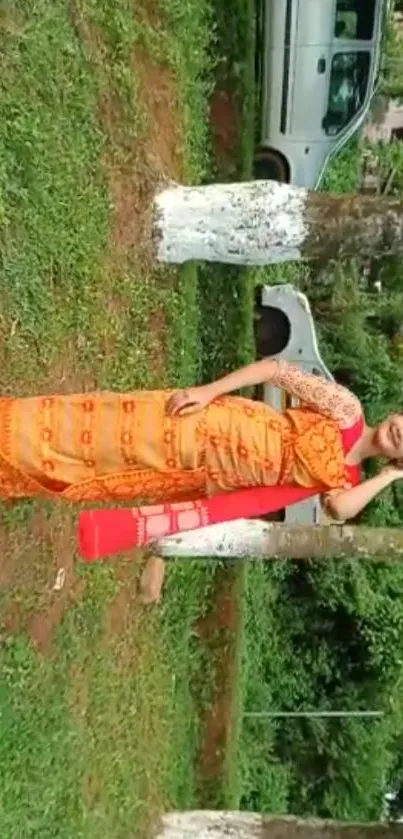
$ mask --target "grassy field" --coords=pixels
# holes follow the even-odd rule
[[[161,177],[192,182],[249,176],[253,146],[254,105],[252,76],[253,24],[251,0],[232,0],[232,11],[208,0],[139,0],[75,0],[67,9],[62,0],[15,0],[7,5],[0,0],[0,32],[2,40],[0,116],[0,350],[1,390],[6,394],[185,384],[212,377],[249,359],[253,353],[252,316],[254,282],[293,282],[309,289],[309,269],[290,265],[249,272],[244,269],[190,265],[180,270],[156,270],[150,257],[147,211],[150,196]],[[142,558],[84,569],[74,554],[76,513],[62,506],[35,504],[2,505],[0,524],[0,835],[10,839],[149,838],[153,819],[168,808],[262,806],[272,812],[287,812],[298,773],[276,751],[284,730],[273,724],[242,723],[242,708],[296,706],[302,682],[290,638],[290,613],[284,599],[287,565],[171,562],[160,607],[141,608],[137,595]],[[329,171],[323,188],[346,191],[356,187],[358,146],[352,144]],[[62,592],[52,590],[59,567],[67,572]]]
[[[153,269],[147,242],[147,201],[161,176],[199,182],[211,173],[208,99],[214,66],[223,46],[212,38],[214,12],[206,2],[133,3],[129,0],[83,0],[67,6],[59,0],[0,3],[2,47],[0,117],[0,283],[1,299],[0,328],[1,392],[30,393],[112,387],[116,389],[192,382],[247,357],[250,350],[251,289],[246,290],[245,275],[234,276],[231,287],[225,274],[198,273],[196,265],[179,271]],[[242,586],[242,573],[201,563],[172,563],[161,608],[144,611],[136,600],[139,564],[123,562],[83,569],[74,556],[75,511],[36,503],[2,507],[0,585],[0,719],[0,834],[8,839],[73,839],[106,836],[116,839],[150,836],[150,823],[163,808],[192,806],[211,797],[211,755],[218,753],[220,778],[215,783],[215,800],[235,800],[236,780],[226,747],[237,730],[232,718],[236,689],[227,698],[224,724],[212,731],[209,710],[222,694],[222,673],[231,671],[235,685],[240,618],[223,607]],[[245,70],[229,63],[230,93],[241,97]],[[245,162],[248,140],[237,134],[235,157]],[[52,591],[59,567],[67,571],[63,592]],[[211,328],[212,301],[222,334]]]

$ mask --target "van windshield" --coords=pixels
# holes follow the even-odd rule
[[[375,9],[377,0],[337,0],[335,27],[335,37],[340,39],[367,40],[371,40],[373,36],[375,15]]]
[[[330,136],[337,135],[351,122],[361,109],[364,104],[367,94],[370,65],[370,55],[368,51],[336,53],[332,62],[327,113],[323,121],[324,131]]]

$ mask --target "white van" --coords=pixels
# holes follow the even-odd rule
[[[259,4],[256,51],[256,66],[259,97],[258,110],[257,148],[255,160],[255,177],[268,178],[291,183],[311,189],[317,187],[328,162],[360,127],[367,114],[378,76],[382,35],[388,0],[256,0]]]

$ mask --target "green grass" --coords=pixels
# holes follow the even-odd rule
[[[178,112],[183,120],[183,163],[189,177],[199,181],[207,165],[205,56],[209,38],[209,16],[204,3],[181,10],[176,2],[167,3],[167,21],[155,30],[132,17],[132,4],[121,0],[113,4],[87,0],[79,9],[75,29],[63,3],[18,4],[7,14],[2,80],[0,143],[0,210],[3,263],[0,279],[2,310],[0,326],[4,340],[3,387],[35,382],[35,386],[46,386],[52,366],[59,366],[61,343],[69,347],[84,375],[102,386],[133,386],[151,379],[147,370],[151,331],[143,328],[154,308],[171,308],[171,289],[167,291],[159,276],[152,276],[126,256],[120,267],[112,267],[108,231],[114,222],[106,174],[102,162],[103,154],[112,160],[121,182],[130,165],[141,180],[148,172],[137,146],[147,141],[147,116],[138,94],[138,79],[130,56],[141,42],[153,45],[152,60],[178,75]],[[99,121],[99,101],[107,93],[116,104],[117,118],[112,129]],[[196,270],[187,268],[186,282],[196,288]],[[94,53],[95,32],[102,32],[102,46]],[[111,310],[106,318],[101,303],[106,297]]]
[[[233,0],[231,9],[203,0],[165,0],[160,4],[127,0],[82,0],[67,9],[62,0],[16,0],[7,6],[0,1],[2,60],[0,108],[0,334],[1,388],[6,393],[96,387],[128,388],[169,384],[183,385],[210,378],[250,359],[253,353],[252,316],[254,284],[290,282],[309,288],[309,268],[292,264],[254,271],[218,266],[154,270],[144,246],[139,212],[161,174],[193,181],[250,177],[253,148],[253,15],[250,0]],[[73,562],[74,512],[36,503],[1,509],[0,634],[0,835],[12,839],[72,839],[150,837],[153,822],[163,810],[200,806],[226,808],[245,806],[285,813],[298,785],[293,765],[277,757],[281,725],[244,722],[243,710],[298,702],[302,672],[289,639],[292,623],[282,595],[287,564],[273,566],[195,562],[170,562],[162,606],[143,611],[136,600],[138,565],[119,562],[87,570]],[[230,96],[238,127],[225,156],[215,147],[208,129],[208,99],[214,72]],[[329,169],[323,188],[346,191],[355,188],[358,146],[351,144]],[[57,566],[62,560],[67,570],[66,590],[60,595],[51,591]],[[223,592],[230,597],[235,616],[221,621],[220,605]],[[225,704],[215,736],[208,741],[209,725],[224,696]]]
[[[201,747],[198,764],[196,801],[201,809],[237,809],[241,794],[241,781],[238,751],[242,720],[243,684],[242,662],[244,639],[244,619],[245,565],[241,562],[223,562],[215,571],[211,598],[203,620],[198,622],[198,632],[201,642],[207,677],[198,693],[197,708],[200,721]]]
[[[127,232],[142,200],[139,188],[151,189],[160,174],[170,174],[170,150],[157,144],[169,125],[177,125],[176,148],[179,160],[172,164],[172,175],[196,182],[212,177],[207,98],[212,85],[212,68],[222,51],[213,37],[215,11],[206,2],[167,0],[160,7],[146,2],[84,0],[68,8],[61,0],[0,3],[2,62],[0,109],[0,333],[1,387],[4,394],[98,387],[119,389],[194,382],[247,358],[252,351],[251,304],[253,285],[246,275],[212,271],[199,276],[195,264],[180,270],[154,270],[134,226],[134,247]],[[217,567],[206,562],[170,563],[162,606],[142,612],[136,600],[138,566],[119,562],[86,570],[73,561],[75,512],[35,502],[2,508],[0,527],[3,561],[0,576],[0,720],[0,834],[8,839],[95,837],[149,837],[152,821],[164,809],[196,806],[201,797],[199,758],[203,741],[203,721],[217,695],[216,672],[205,640],[197,635],[197,626],[215,606]],[[240,616],[234,631],[221,633],[220,641],[234,676],[225,737],[228,747],[218,768],[216,801],[235,803],[239,795],[235,756],[239,731]],[[231,57],[244,56],[233,74],[242,102],[249,87],[244,24],[248,14],[244,9]],[[164,116],[144,88],[144,70],[163,80],[168,99]],[[62,561],[68,573],[63,594],[51,591],[57,567]],[[238,166],[246,174],[248,138],[246,130],[239,139]],[[235,573],[234,596],[239,608],[244,568]],[[219,342],[211,327],[213,315],[220,327]],[[154,124],[158,113],[165,126]]]
[[[3,392],[35,393],[39,390],[93,386],[127,388],[171,381],[182,384],[196,379],[201,365],[196,270],[153,272],[141,255],[121,244],[114,230],[116,207],[111,207],[109,172],[123,184],[129,170],[140,181],[151,176],[143,153],[153,116],[143,103],[133,52],[141,46],[154,66],[170,74],[184,139],[180,163],[188,179],[200,180],[208,162],[207,124],[209,13],[207,4],[166,3],[153,23],[129,2],[84,1],[71,17],[62,1],[36,3],[15,3],[0,16],[3,40],[0,142],[2,263],[0,277]],[[187,807],[193,803],[198,726],[190,687],[201,660],[193,628],[210,590],[214,569],[198,563],[171,567],[163,607],[154,613],[140,611],[135,599],[137,566],[129,567],[121,580],[121,565],[82,570],[71,562],[74,515],[34,503],[1,511],[6,560],[2,590],[1,720],[0,834],[10,839],[36,837],[148,836],[150,820],[165,807]],[[64,536],[70,595],[52,595],[57,550]],[[115,104],[115,124],[99,112],[103,95]],[[162,317],[163,329],[152,329],[154,316]]]
[[[227,180],[247,179],[251,177],[254,146],[254,24],[253,3],[249,0],[233,0],[231,10],[217,2],[214,7],[216,27],[215,31],[217,60],[216,69],[216,80],[218,88],[225,91],[232,105],[230,114],[224,127],[228,130],[232,144],[227,155],[221,148],[213,148],[213,167],[215,180]],[[252,271],[241,266],[205,265],[199,268],[200,282],[200,309],[203,326],[202,338],[204,367],[203,372],[205,378],[221,374],[228,368],[245,363],[252,358],[254,353],[253,332],[253,294],[254,280]],[[236,132],[232,123],[236,124]]]
[[[235,565],[225,562],[216,572],[214,592],[210,608],[210,618],[217,619],[216,611],[224,590],[232,603],[234,614],[218,632],[214,632],[204,651],[209,663],[205,670],[211,673],[202,699],[208,713],[198,710],[204,725],[204,736],[211,717],[211,706],[221,708],[221,724],[210,742],[210,754],[201,755],[198,772],[198,805],[207,808],[230,809],[239,807],[241,795],[241,781],[239,751],[242,727],[242,711],[244,696],[243,661],[245,611],[244,600],[246,563],[240,562]],[[225,91],[231,105],[221,130],[231,138],[230,148],[222,148],[214,143],[216,125],[212,127],[212,177],[220,182],[251,178],[254,143],[254,10],[252,0],[235,0],[225,7],[216,0],[214,7],[216,65],[215,76],[218,91]],[[198,306],[201,323],[201,380],[209,380],[250,361],[255,353],[253,330],[254,274],[248,268],[219,265],[201,265],[199,269],[199,291]]]
[[[237,608],[237,616],[234,634],[227,637],[230,671],[232,676],[230,684],[230,707],[229,722],[223,764],[221,789],[216,784],[214,796],[210,796],[205,802],[220,809],[235,809],[239,807],[242,793],[242,781],[240,757],[245,683],[245,673],[243,667],[245,652],[245,642],[246,638],[245,629],[246,612],[245,607],[246,575],[246,563],[238,563],[232,570],[233,595]]]
[[[285,568],[287,563],[276,563],[273,567],[259,561],[248,565],[246,581],[245,628],[244,654],[242,663],[244,676],[244,712],[278,710],[287,707],[294,690],[293,665],[286,657],[288,652],[284,639],[284,629],[279,613],[281,603],[278,591],[281,578],[281,567]],[[275,754],[275,742],[277,730],[283,723],[271,720],[256,720],[244,718],[239,749],[239,758],[242,794],[241,805],[250,809],[255,805],[266,812],[287,813],[289,789],[288,767],[277,760]]]
[[[353,138],[330,163],[327,169],[320,190],[336,193],[352,193],[356,191],[359,184],[361,145],[359,139]]]
[[[225,89],[232,107],[232,118],[226,126],[233,142],[228,155],[215,154],[215,173],[218,180],[249,179],[251,175],[254,149],[255,102],[254,63],[255,39],[255,20],[253,0],[233,0],[230,7],[220,4],[217,0],[214,4],[216,52],[217,57],[215,70],[216,82],[220,90]]]
[[[85,589],[77,603],[71,605],[53,638],[52,655],[38,656],[23,637],[8,638],[2,649],[2,684],[1,699],[3,732],[0,748],[2,763],[0,787],[2,835],[9,837],[58,837],[110,835],[114,837],[147,836],[151,817],[167,806],[190,807],[194,799],[195,781],[194,757],[198,733],[189,686],[198,672],[198,654],[192,630],[212,571],[196,565],[185,569],[178,566],[169,577],[165,604],[161,613],[138,613],[131,578],[136,569],[132,566],[120,584],[111,568],[94,569],[83,576]],[[124,624],[118,632],[113,608],[114,601],[124,613]],[[115,601],[124,586],[124,600]]]

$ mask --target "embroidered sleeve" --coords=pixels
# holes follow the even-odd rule
[[[362,414],[361,402],[346,388],[315,374],[308,374],[299,368],[284,361],[279,361],[273,379],[271,383],[283,389],[312,409],[337,422],[341,429],[347,428],[356,423]]]

